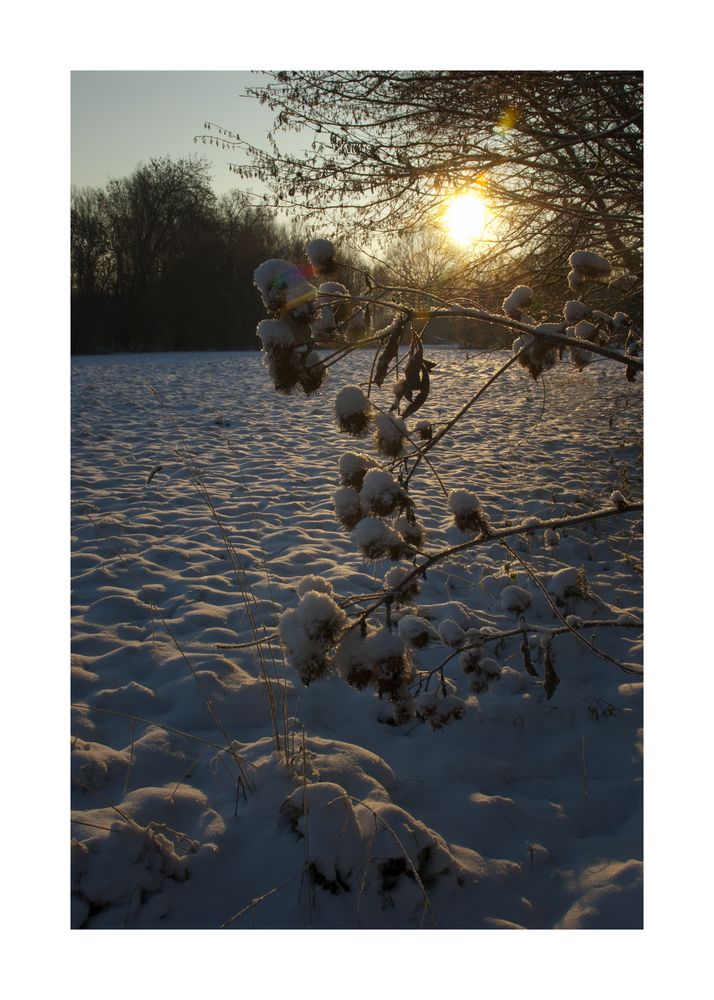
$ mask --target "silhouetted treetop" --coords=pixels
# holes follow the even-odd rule
[[[221,141],[245,153],[244,160],[231,166],[240,178],[260,180],[269,189],[269,204],[331,219],[333,233],[374,237],[399,235],[428,223],[454,192],[478,185],[502,221],[503,237],[491,255],[531,253],[547,245],[549,257],[564,258],[581,244],[600,248],[622,271],[637,272],[641,269],[642,196],[642,73],[636,72],[297,71],[272,73],[272,83],[247,91],[276,113],[267,149],[259,149],[221,128]],[[300,156],[279,150],[280,133],[305,130],[307,148]],[[211,136],[219,128],[207,123]]]

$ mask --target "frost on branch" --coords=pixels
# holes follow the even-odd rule
[[[373,409],[367,395],[357,386],[352,385],[342,388],[335,399],[335,418],[341,432],[357,437],[364,436],[369,428],[373,415]]]
[[[599,343],[601,339],[600,332],[597,326],[587,320],[582,319],[574,328],[569,328],[567,332],[578,339],[595,343]],[[592,352],[575,347],[569,349],[570,360],[576,369],[581,370],[591,362],[593,358]]]
[[[282,320],[268,319],[259,323],[256,333],[261,342],[267,368],[277,391],[288,395],[299,383],[306,394],[310,394],[320,387],[326,375],[326,371],[317,353],[311,350],[309,344],[296,340],[296,334],[301,332]]]

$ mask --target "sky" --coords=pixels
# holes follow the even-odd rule
[[[229,170],[229,162],[238,162],[239,154],[194,142],[194,136],[204,133],[204,122],[210,121],[236,132],[255,145],[263,145],[274,116],[269,109],[254,99],[243,96],[246,85],[268,82],[266,74],[244,71],[76,71],[71,73],[71,181],[75,187],[103,187],[110,179],[130,175],[139,164],[161,156],[181,157],[203,155],[210,161],[213,187],[217,195],[247,184]],[[305,143],[297,135],[289,135],[280,143],[292,150],[301,149]],[[255,181],[250,186],[255,192],[263,189]]]

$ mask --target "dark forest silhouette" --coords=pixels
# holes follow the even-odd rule
[[[129,177],[110,181],[104,189],[73,191],[71,221],[72,305],[72,353],[104,353],[118,351],[256,349],[255,328],[262,312],[253,284],[253,271],[257,264],[277,251],[290,259],[303,248],[269,209],[251,205],[246,195],[236,191],[217,199],[211,187],[205,160],[162,158],[140,167]]]

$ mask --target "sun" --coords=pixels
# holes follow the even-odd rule
[[[490,220],[490,213],[487,203],[478,193],[470,191],[452,196],[448,201],[443,217],[443,223],[451,239],[459,245],[465,247],[482,238],[487,225]]]

